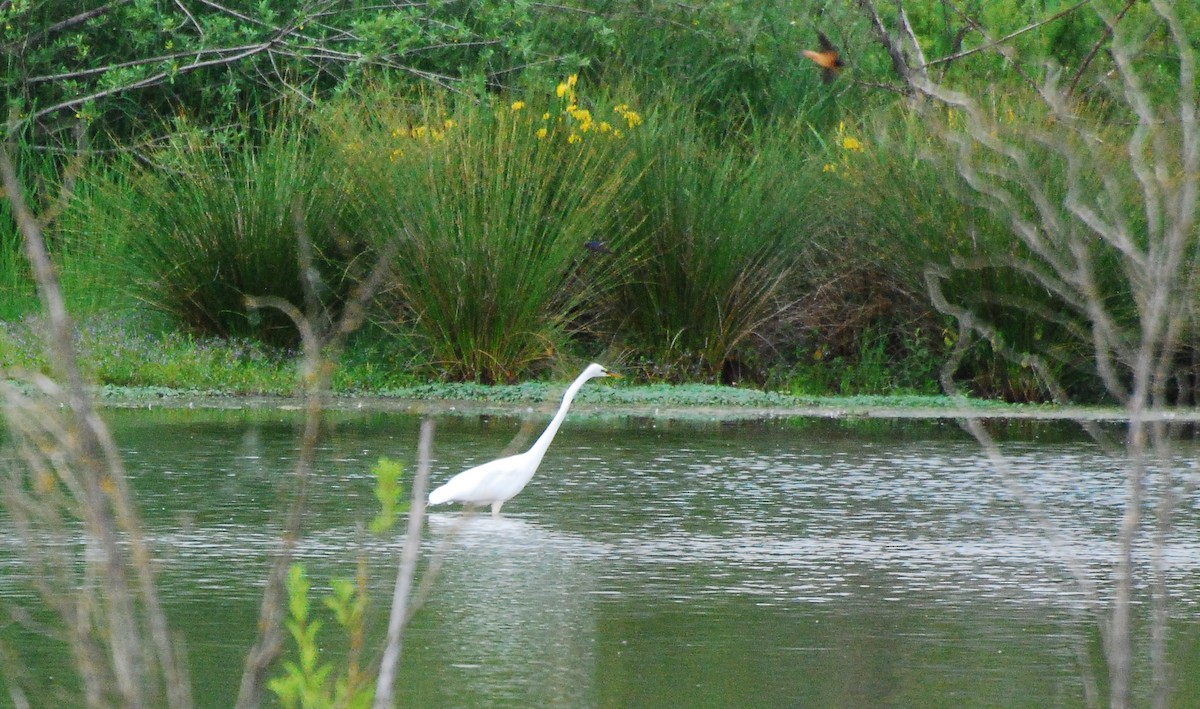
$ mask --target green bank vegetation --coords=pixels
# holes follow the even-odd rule
[[[121,5],[26,53],[24,69],[10,64],[3,82],[25,119],[12,124],[22,169],[41,204],[54,212],[47,224],[67,295],[84,325],[90,372],[100,383],[267,392],[286,392],[298,336],[291,321],[274,309],[247,309],[246,296],[278,296],[302,309],[316,301],[333,318],[378,259],[388,260],[386,280],[334,386],[369,392],[419,380],[507,382],[556,376],[599,358],[644,381],[733,383],[801,394],[939,393],[939,367],[961,336],[954,320],[934,306],[926,279],[931,268],[947,269],[945,298],[988,315],[997,336],[975,340],[958,359],[956,377],[978,396],[1037,402],[1050,394],[1031,368],[1003,352],[1037,352],[1080,401],[1106,398],[1095,378],[1087,322],[1024,268],[1009,225],[969,196],[942,138],[965,120],[957,111],[915,112],[901,93],[882,90],[892,69],[862,15],[851,8],[761,1],[687,6],[655,2],[617,9],[603,4],[438,3],[419,10],[344,9],[313,25],[298,4],[263,16],[210,8],[175,26],[177,9]],[[1132,180],[1120,150],[1132,129],[1105,89],[1102,63],[1089,56],[1106,31],[1096,16],[1069,12],[1012,40],[1016,51],[1053,58],[1073,71],[1082,112],[1112,147],[1112,171]],[[1001,128],[1051,120],[1031,99],[1041,78],[1014,72],[993,52],[977,52],[938,67],[948,77],[979,89]],[[0,368],[41,366],[24,344],[37,307],[16,233],[6,218],[0,236]],[[154,72],[173,53],[206,53],[241,34],[261,38],[267,26],[292,53],[286,64],[266,50],[204,70],[178,60],[170,82]],[[964,53],[971,26],[930,1],[907,5],[908,17],[932,57]],[[1056,14],[1037,2],[986,9],[980,19],[996,37]],[[821,29],[843,48],[848,68],[830,85],[800,54]],[[1189,347],[1176,361],[1179,401],[1190,401],[1198,354]],[[1119,262],[1098,253],[1100,285],[1125,300]],[[1077,169],[1047,148],[1033,168],[1050,179]],[[59,71],[86,48],[102,76]],[[339,29],[355,28],[345,58],[322,53]],[[15,6],[3,11],[13,34],[37,19]],[[1154,47],[1154,18],[1134,7],[1123,22],[1142,22]],[[1119,207],[1131,221],[1140,218],[1134,202]],[[312,254],[305,273],[299,252]]]

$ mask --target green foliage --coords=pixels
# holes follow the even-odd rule
[[[286,625],[296,645],[299,661],[284,661],[284,676],[271,680],[268,685],[279,697],[284,706],[289,708],[321,706],[320,700],[327,694],[327,684],[332,665],[319,663],[320,650],[316,637],[321,625],[319,621],[309,621],[310,605],[308,595],[311,586],[303,565],[297,563],[290,566],[287,583],[289,615]]]
[[[646,244],[645,254],[618,294],[619,327],[631,347],[649,357],[669,377],[715,379],[728,362],[740,359],[752,336],[779,313],[786,280],[804,252],[803,239],[813,215],[803,209],[815,175],[795,168],[802,160],[803,135],[783,123],[749,137],[750,150],[731,145],[712,147],[686,112],[663,112],[651,117],[651,129],[639,137],[638,168],[643,174],[634,196],[640,242]]]
[[[83,159],[68,159],[32,149],[20,134],[6,146],[24,190],[23,196],[27,206],[37,217],[46,234],[48,245],[61,260],[64,245],[57,237],[54,227],[54,217],[60,214],[68,202],[70,191],[64,188],[64,182],[73,181],[83,166]],[[38,301],[25,254],[24,239],[17,225],[11,204],[0,189],[0,319],[13,319],[38,308]]]
[[[773,373],[784,389],[795,395],[810,396],[833,393],[844,396],[879,395],[897,396],[934,395],[940,391],[937,380],[941,357],[929,344],[929,338],[918,329],[909,337],[897,343],[898,335],[880,326],[864,331],[857,337],[857,351],[850,354],[841,354],[831,351],[827,343],[818,344],[810,351],[802,353],[797,363],[785,371]]]
[[[32,0],[0,4],[0,43],[4,44],[6,61],[0,64],[0,91],[15,115],[38,128],[37,142],[67,143],[67,130],[76,119],[87,123],[96,137],[126,143],[148,132],[161,132],[164,122],[182,118],[219,131],[228,141],[245,135],[246,117],[272,105],[279,95],[327,96],[350,88],[369,75],[394,77],[404,82],[480,85],[509,80],[517,67],[553,64],[564,56],[535,35],[541,17],[551,10],[537,3],[489,1],[466,3],[309,3],[292,0],[277,2],[181,3]]]
[[[318,638],[322,626],[319,620],[311,619],[312,606],[309,596],[311,586],[304,565],[296,562],[290,567],[287,583],[289,615],[286,625],[295,645],[295,660],[284,660],[283,674],[269,681],[268,685],[286,709],[367,709],[374,699],[373,677],[363,669],[361,660],[365,647],[365,628],[369,599],[367,592],[367,562],[364,554],[359,560],[356,578],[333,578],[330,582],[331,592],[322,602],[348,640],[345,668],[336,668],[332,663],[319,661],[323,650]],[[383,534],[393,528],[397,516],[406,510],[400,478],[402,471],[400,463],[382,457],[371,470],[376,478],[375,494],[381,507],[370,526],[372,533]]]
[[[101,382],[289,392],[294,378],[288,353],[252,344],[245,337],[285,346],[295,342],[291,324],[272,310],[246,314],[243,295],[275,295],[303,304],[296,250],[301,227],[315,244],[322,300],[335,311],[375,252],[396,247],[377,332],[351,348],[333,383],[340,392],[410,385],[414,375],[495,383],[543,375],[575,357],[624,357],[650,379],[761,381],[769,370],[832,389],[926,388],[878,371],[923,371],[955,341],[931,305],[924,274],[928,265],[946,266],[945,295],[993,323],[997,335],[971,346],[958,374],[979,394],[1025,399],[1045,396],[1027,368],[1005,362],[999,352],[1041,353],[1075,392],[1095,393],[1085,318],[1012,263],[1026,255],[1007,224],[964,191],[941,136],[963,126],[953,111],[931,121],[866,86],[893,81],[891,63],[853,6],[759,0],[735,3],[436,3],[405,8],[345,4],[314,23],[295,2],[192,9],[193,20],[172,3],[117,3],[85,24],[53,24],[102,3],[65,4],[34,0],[0,9],[9,43],[35,38],[9,57],[0,76],[10,106],[26,115],[76,95],[121,89],[20,128],[20,166],[38,211],[53,207],[69,157],[40,149],[48,131],[64,134],[77,111],[95,142],[166,129],[172,140],[142,154],[154,167],[119,158],[89,162],[75,185],[75,203],[47,232],[72,308],[127,311],[134,296],[168,314],[195,337],[154,339],[163,353],[138,359],[142,346],[106,353],[98,335],[92,372]],[[1073,5],[1065,0],[966,6],[978,27],[940,1],[914,0],[905,9],[929,59],[954,54],[1028,27],[1007,42],[1035,84],[1046,78],[1046,56],[1061,64],[1063,81],[1079,79],[1078,106],[1103,139],[1096,175],[1129,183],[1125,103],[1101,80],[1113,67],[1105,46],[1084,64],[1106,29],[1090,7],[1036,25]],[[978,51],[935,66],[936,75],[979,94],[1005,138],[1035,127],[1060,136],[1050,116],[1038,112],[1027,80],[994,51]],[[1132,5],[1120,25],[1148,49],[1134,58],[1155,103],[1171,100],[1177,91],[1175,51],[1145,3]],[[0,317],[14,318],[36,308],[18,238],[0,219]],[[184,64],[214,47],[259,43],[274,26],[285,30],[269,71],[260,53],[190,73]],[[1123,323],[1138,311],[1112,255],[1096,250],[1097,284]],[[829,35],[848,63],[843,78],[827,86],[799,50],[815,44],[817,30]],[[315,101],[322,131],[316,135],[277,90],[284,81]],[[1052,151],[1034,148],[1036,172],[1049,185],[1064,185],[1072,167]],[[1140,234],[1147,230],[1130,188],[1120,210]],[[579,67],[582,83],[551,92],[566,67]],[[1186,3],[1176,11],[1200,38],[1200,11]],[[875,356],[916,359],[912,366],[876,368]],[[347,59],[338,61],[319,47],[336,36]],[[123,90],[170,68],[171,80]],[[580,247],[593,239],[607,243],[611,255]],[[6,358],[38,365],[13,344]]]
[[[403,468],[399,463],[383,456],[371,470],[376,478],[375,495],[380,504],[380,510],[370,524],[370,531],[375,534],[383,534],[389,531],[395,524],[397,515],[407,511],[408,505],[403,499],[404,490],[400,480]]]
[[[28,263],[22,249],[19,235],[7,235],[0,233],[0,320],[8,320],[16,318],[36,306],[36,298],[29,275]],[[5,218],[0,214],[0,220]]]
[[[452,380],[510,381],[544,368],[564,344],[569,333],[586,324],[590,305],[621,278],[622,259],[605,259],[583,247],[591,239],[607,241],[616,253],[632,253],[631,244],[621,229],[623,200],[630,182],[627,134],[641,118],[629,108],[591,110],[576,101],[573,78],[548,96],[503,104],[399,106],[384,95],[332,118],[330,133],[343,141],[345,159],[357,173],[357,192],[364,196],[364,221],[382,251],[392,245],[397,249],[392,275],[393,319],[414,331],[427,346],[435,371]]]
[[[730,130],[742,130],[754,124],[801,115],[820,124],[836,118],[840,109],[856,110],[865,97],[850,84],[822,85],[820,72],[800,55],[803,47],[816,47],[818,27],[831,34],[840,45],[848,37],[841,31],[854,26],[849,10],[835,4],[776,0],[747,0],[739,2],[685,3],[655,0],[633,3],[613,3],[600,0],[581,0],[578,4],[592,14],[586,23],[559,16],[555,27],[560,46],[575,49],[587,62],[585,71],[612,83],[634,76],[646,106],[666,100],[681,100],[695,108],[698,122],[717,137]]]
[[[291,321],[273,309],[247,314],[245,296],[276,295],[303,309],[305,298],[298,254],[303,236],[311,243],[321,279],[319,296],[335,311],[352,285],[348,263],[362,251],[348,222],[349,204],[339,170],[322,144],[307,137],[301,122],[283,122],[273,129],[265,144],[220,151],[210,144],[181,141],[156,155],[160,168],[146,171],[129,162],[99,184],[90,198],[81,204],[69,226],[74,243],[122,242],[119,252],[109,255],[107,265],[125,278],[135,297],[192,332],[218,336],[252,336],[277,344],[292,344],[299,338]]]
[[[364,584],[352,579],[333,579],[332,594],[324,599],[324,605],[332,612],[338,624],[351,638],[353,655],[345,670],[330,682],[335,668],[332,663],[320,661],[322,650],[317,638],[322,626],[319,620],[311,619],[310,584],[303,564],[295,563],[290,567],[287,583],[289,615],[286,626],[294,641],[297,660],[284,660],[283,674],[270,680],[267,685],[286,709],[328,709],[339,707],[350,709],[367,709],[373,700],[373,687],[368,676],[359,669],[353,658],[358,657],[353,645],[356,641],[360,652],[367,598]]]

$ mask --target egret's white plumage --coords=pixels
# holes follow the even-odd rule
[[[455,502],[471,505],[491,505],[493,516],[498,516],[502,504],[518,494],[532,478],[565,417],[574,397],[585,382],[592,378],[621,376],[607,370],[601,365],[592,363],[572,383],[566,391],[559,409],[545,430],[528,451],[488,462],[459,473],[429,494],[428,500],[431,505]]]

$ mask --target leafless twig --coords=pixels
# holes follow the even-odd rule
[[[270,307],[281,311],[291,319],[300,333],[303,351],[301,376],[305,397],[305,427],[293,479],[295,486],[281,538],[281,545],[273,560],[261,601],[256,642],[246,656],[237,703],[239,709],[261,706],[268,671],[282,651],[286,580],[302,530],[308,484],[314,468],[317,446],[323,431],[323,411],[335,365],[347,337],[361,325],[369,302],[377,291],[389,267],[394,250],[386,250],[379,254],[373,270],[357,285],[336,321],[319,299],[320,276],[313,259],[312,245],[305,228],[302,208],[298,202],[294,217],[299,247],[298,252],[308,312],[304,312],[286,300],[272,296],[252,296],[247,298],[247,305],[252,308]]]
[[[144,539],[123,464],[110,431],[94,407],[80,370],[73,340],[73,326],[39,222],[25,203],[23,190],[10,157],[10,145],[0,146],[0,177],[21,234],[47,320],[46,352],[63,386],[43,377],[38,380],[43,393],[65,404],[62,410],[28,419],[10,391],[6,414],[19,440],[44,441],[46,446],[26,445],[22,449],[31,468],[71,486],[73,494],[66,509],[84,520],[88,534],[85,570],[97,587],[61,589],[80,601],[76,614],[63,614],[73,635],[77,661],[85,680],[85,694],[90,706],[102,706],[111,690],[122,706],[141,707],[162,701],[161,691],[171,707],[191,707],[191,693],[186,671],[176,652],[158,596],[150,550]],[[29,534],[37,534],[41,523],[57,517],[30,517]]]
[[[1125,10],[1112,15],[1103,3],[1090,3],[1111,31],[1110,51],[1119,81],[1117,101],[1136,120],[1129,131],[1097,124],[1070,101],[1053,67],[1039,86],[1021,72],[1044,106],[1049,120],[1005,123],[996,119],[977,96],[931,79],[923,68],[964,55],[959,54],[913,66],[895,36],[884,26],[873,0],[859,0],[907,85],[923,101],[913,101],[915,111],[932,105],[951,108],[960,121],[948,126],[930,114],[928,124],[950,152],[960,177],[1009,228],[1015,240],[1012,254],[1000,258],[1023,263],[1016,267],[1087,325],[1097,378],[1124,408],[1127,420],[1121,452],[1126,472],[1126,500],[1117,530],[1111,602],[1102,625],[1112,707],[1131,706],[1134,656],[1132,624],[1136,572],[1135,541],[1153,524],[1151,591],[1153,612],[1150,646],[1152,695],[1155,706],[1165,707],[1171,693],[1167,657],[1168,600],[1162,551],[1179,498],[1171,466],[1169,428],[1161,421],[1174,364],[1184,340],[1200,331],[1195,308],[1200,252],[1197,242],[1197,196],[1200,191],[1200,132],[1196,94],[1196,60],[1191,40],[1172,3],[1154,0],[1150,4],[1178,56],[1178,84],[1168,92],[1151,92],[1135,61],[1143,46],[1119,25]],[[974,335],[989,341],[996,352],[1034,369],[1059,402],[1068,400],[1048,364],[1034,353],[1018,352],[1004,343],[998,329],[968,308],[949,302],[939,287],[944,275],[932,272],[927,280],[936,306],[960,322],[959,354]],[[1017,481],[1000,448],[976,422],[963,423],[984,448],[994,466],[1016,486]],[[1014,489],[1048,535],[1054,534],[1040,501],[1018,485]],[[1015,54],[980,28],[986,47],[999,53],[1018,71]],[[1077,564],[1066,563],[1080,588],[1096,602],[1087,577]],[[957,392],[951,361],[942,372],[947,393]],[[1113,297],[1114,274],[1127,298]],[[1142,511],[1152,503],[1156,519],[1146,521]],[[1123,142],[1124,155],[1111,146]]]
[[[426,487],[429,476],[434,426],[432,420],[426,419],[421,426],[418,451],[418,464],[413,486],[404,546],[400,560],[392,601],[385,648],[377,681],[373,709],[390,709],[394,704],[394,684],[402,648],[403,629],[409,616],[408,611],[421,541],[421,532],[424,521]]]

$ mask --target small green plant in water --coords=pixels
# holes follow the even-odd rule
[[[356,578],[335,578],[331,580],[331,594],[324,599],[324,604],[349,640],[349,650],[344,669],[330,682],[336,666],[329,662],[320,663],[321,647],[317,637],[323,623],[311,617],[310,583],[303,563],[294,563],[290,568],[287,584],[289,615],[286,625],[296,645],[295,653],[298,658],[284,661],[284,674],[272,679],[268,685],[286,709],[367,709],[374,701],[374,685],[369,674],[363,670],[361,661],[365,637],[365,616],[368,605],[366,558],[360,554]],[[376,478],[375,494],[382,507],[369,526],[374,534],[383,534],[394,528],[397,517],[408,508],[403,500],[402,465],[387,458],[381,458],[371,470]]]
[[[294,563],[289,570],[287,585],[289,604],[289,618],[286,624],[296,644],[299,661],[287,660],[284,664],[284,676],[270,680],[269,687],[279,697],[282,704],[290,709],[296,707],[306,708],[332,706],[332,701],[327,680],[333,668],[329,663],[321,663],[317,634],[321,627],[320,621],[310,619],[309,591],[311,586],[303,564]]]
[[[371,532],[378,535],[384,534],[394,526],[398,514],[402,513],[407,510],[408,505],[403,500],[403,488],[400,482],[402,467],[399,463],[382,456],[372,470],[376,478],[375,496],[379,500],[381,508],[370,525]]]

